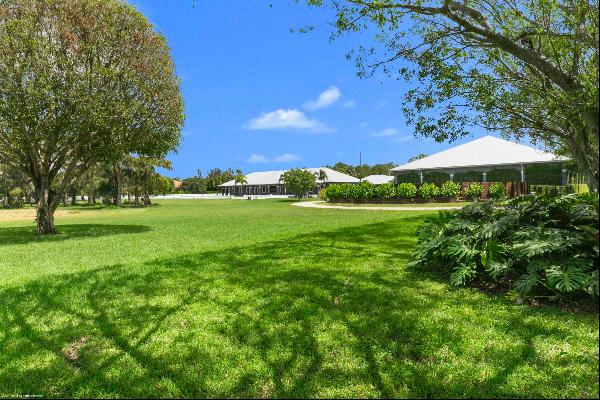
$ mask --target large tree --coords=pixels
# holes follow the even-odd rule
[[[65,189],[95,163],[112,164],[128,154],[159,158],[178,146],[183,118],[183,103],[169,50],[165,40],[133,6],[118,0],[0,0],[0,162],[19,169],[29,176],[35,188],[37,199],[37,233],[55,233],[54,212]]]
[[[316,182],[317,176],[313,173],[304,169],[295,168],[285,172],[281,175],[280,180],[284,185],[287,192],[294,194],[296,197],[301,198],[316,187]]]
[[[406,95],[404,112],[417,134],[432,137],[439,141],[453,140],[469,134],[471,126],[478,125],[518,138],[525,136],[541,142],[549,149],[572,156],[594,186],[598,186],[598,114],[598,0],[463,0],[307,0],[310,5],[331,7],[335,12],[334,37],[348,32],[373,31],[370,45],[351,51],[349,57],[355,60],[361,76],[367,76],[380,69],[395,77],[403,77],[415,85]]]

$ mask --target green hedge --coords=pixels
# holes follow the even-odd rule
[[[417,184],[415,183],[420,183],[420,174],[417,172],[404,172],[399,174],[398,175],[398,183],[412,183]]]
[[[521,174],[519,170],[512,168],[496,168],[490,170],[487,174],[487,181],[492,182],[521,182]]]
[[[534,185],[562,185],[561,165],[558,163],[552,163],[550,164],[533,164],[525,166],[525,179],[527,183]]]
[[[446,182],[450,180],[450,174],[445,172],[435,171],[424,172],[424,178],[423,182],[426,183],[434,183],[438,185],[442,185],[445,181]]]
[[[454,178],[453,180],[457,182],[482,182],[483,178],[482,172],[476,171],[466,171],[462,172],[458,172],[454,174]]]

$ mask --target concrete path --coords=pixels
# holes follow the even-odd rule
[[[448,210],[457,210],[463,207],[447,206],[434,207],[432,206],[414,206],[410,207],[404,206],[366,206],[362,207],[358,206],[351,206],[329,205],[322,201],[316,202],[303,202],[293,203],[292,205],[300,207],[327,209],[363,210],[373,210],[396,211],[425,211]]]

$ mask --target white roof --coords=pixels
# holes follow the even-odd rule
[[[457,168],[475,167],[503,165],[526,164],[559,161],[566,160],[551,153],[544,152],[528,146],[491,136],[486,136],[469,142],[400,166],[392,169],[393,172],[406,171]]]
[[[313,173],[317,176],[316,183],[358,183],[359,179],[328,168],[322,167],[320,168],[303,168]],[[281,175],[287,170],[280,170],[276,171],[254,172],[245,175],[247,182],[245,185],[276,185],[281,184],[280,179]],[[320,170],[324,170],[328,178],[322,182],[317,178]],[[235,180],[231,180],[220,185],[224,187],[235,186]]]
[[[362,181],[366,181],[376,185],[379,184],[383,184],[391,182],[394,180],[394,176],[384,175],[370,175],[362,179]]]

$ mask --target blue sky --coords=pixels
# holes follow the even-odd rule
[[[175,167],[165,175],[183,177],[195,175],[198,168],[205,173],[212,168],[240,168],[245,172],[302,167],[316,167],[340,161],[358,165],[360,152],[364,163],[404,162],[417,153],[432,153],[448,148],[449,144],[437,144],[432,139],[413,138],[413,129],[405,123],[401,110],[403,94],[410,88],[410,84],[381,76],[363,79],[357,78],[355,66],[345,58],[347,52],[361,44],[367,37],[356,34],[331,42],[326,21],[332,20],[325,10],[317,10],[288,0],[217,0],[130,0],[167,38],[181,80],[186,112],[183,140],[177,154],[168,155]],[[291,33],[290,28],[300,27],[316,23],[317,30],[307,34]],[[463,142],[489,133],[479,130]]]

